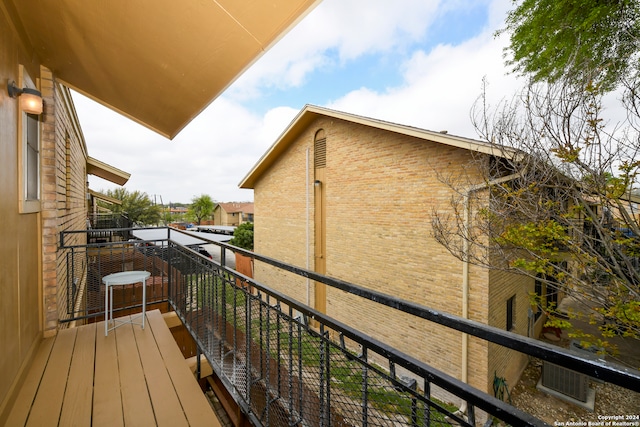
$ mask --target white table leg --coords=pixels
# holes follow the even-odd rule
[[[114,323],[114,330],[115,328],[115,323],[113,315],[113,285],[110,285],[109,290],[109,321],[112,323]]]
[[[143,284],[143,290],[142,309],[142,329],[144,329],[145,323],[146,303],[146,278],[144,278],[142,282]]]
[[[109,311],[108,298],[109,288],[110,288],[108,284],[105,284],[105,338],[108,334],[108,315]]]

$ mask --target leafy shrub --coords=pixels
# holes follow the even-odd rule
[[[230,244],[238,247],[244,249],[253,251],[254,243],[254,224],[251,222],[245,222],[237,227],[234,231],[234,237],[229,242]]]

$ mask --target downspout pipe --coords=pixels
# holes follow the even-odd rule
[[[305,167],[306,171],[305,177],[306,199],[306,269],[310,271],[310,192],[311,187],[309,175],[310,173],[310,150],[307,146],[306,153],[306,163]],[[307,276],[306,283],[306,305],[309,306],[310,304],[310,280]]]
[[[470,198],[471,194],[477,191],[490,188],[492,186],[504,183],[515,179],[521,177],[522,173],[516,173],[492,180],[471,186],[464,192],[463,199],[464,206],[463,217],[464,225],[463,252],[462,277],[462,317],[469,320],[469,268],[470,264],[469,259],[469,232],[471,225],[471,215]],[[461,381],[468,384],[468,334],[462,333],[461,376]],[[466,410],[466,403],[460,410]]]

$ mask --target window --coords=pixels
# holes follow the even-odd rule
[[[29,114],[21,111],[19,125],[20,129],[19,146],[19,163],[18,168],[19,172],[20,192],[19,209],[20,213],[31,213],[40,211],[40,183],[41,179],[40,174],[40,124],[38,115]],[[32,84],[26,84],[27,87],[32,87]],[[27,79],[23,81],[26,83]]]
[[[535,320],[537,321],[544,311],[551,311],[557,308],[559,296],[558,285],[556,280],[553,275],[547,276],[541,273],[536,276],[535,285],[535,296],[538,306],[535,313]],[[568,267],[566,261],[554,263],[556,269],[560,271],[566,271]]]
[[[26,161],[23,165],[25,168],[25,186],[26,195],[25,200],[30,201],[39,200],[40,196],[39,175],[39,158],[40,150],[39,143],[38,116],[31,114],[26,114],[25,148],[26,152]]]
[[[549,309],[553,309],[552,310],[557,308],[558,300],[558,289],[555,285],[551,284],[547,284],[546,291],[546,305]]]
[[[515,305],[516,295],[514,295],[507,300],[506,311],[506,331],[510,331],[515,329]]]
[[[535,310],[534,321],[537,321],[543,313],[542,307],[544,303],[542,300],[543,290],[542,275],[538,274],[535,281],[535,291],[536,305]]]

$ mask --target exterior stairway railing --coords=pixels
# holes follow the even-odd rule
[[[177,313],[220,380],[254,425],[275,426],[409,426],[488,425],[497,420],[516,426],[547,424],[422,362],[290,298],[226,266],[226,245],[210,241],[221,248],[219,263],[171,240],[179,231],[171,229],[166,229],[166,237],[157,240],[121,243],[130,250],[120,257],[125,262],[151,267],[164,285],[157,287],[158,301],[166,300]],[[519,351],[632,390],[640,390],[640,375],[636,372],[619,368],[601,360],[589,360],[545,343],[441,312],[321,275],[237,248],[232,249],[290,273],[297,274],[373,301]],[[96,245],[75,245],[68,248],[64,243],[70,236],[62,234],[61,246],[71,253],[85,253],[88,258],[116,253],[115,243],[101,246],[99,252]],[[443,390],[467,403],[465,413],[432,397],[436,389]],[[86,317],[92,315],[86,311],[74,313],[71,317]],[[123,304],[129,308],[136,304]]]

